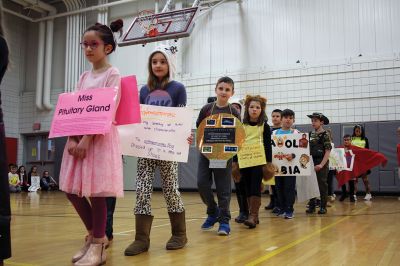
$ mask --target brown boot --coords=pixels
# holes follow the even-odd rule
[[[186,230],[185,215],[185,211],[181,212],[183,213],[169,213],[170,220],[171,224],[171,229],[172,235],[168,242],[167,241],[166,248],[168,250],[174,250],[183,248],[186,244],[187,243]]]
[[[146,251],[148,251],[150,243],[150,239],[149,237],[152,223],[153,219],[153,216],[149,215],[144,215],[138,214],[134,216],[136,220],[135,229],[136,227],[135,241],[130,244],[125,250],[124,254],[126,255],[124,256],[132,256],[137,255]]]
[[[249,218],[243,223],[249,227],[249,229],[255,228],[256,226],[259,222],[259,209],[261,205],[261,197],[256,196],[252,196],[248,198],[249,204]]]

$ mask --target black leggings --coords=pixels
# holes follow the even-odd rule
[[[261,183],[263,175],[262,170],[262,166],[253,166],[255,167],[250,167],[241,169],[240,172],[241,173],[241,177],[244,181],[246,190],[247,197],[256,196],[261,197]]]

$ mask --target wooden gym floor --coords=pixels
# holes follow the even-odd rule
[[[295,217],[292,221],[276,217],[263,209],[269,198],[263,194],[263,203],[260,212],[260,224],[256,229],[250,230],[243,225],[231,222],[232,233],[228,237],[218,236],[215,230],[203,232],[199,229],[205,217],[205,208],[197,193],[182,192],[186,209],[188,244],[184,249],[173,251],[165,251],[165,244],[170,235],[170,225],[164,200],[161,192],[154,192],[152,205],[155,218],[151,233],[151,244],[149,252],[133,257],[125,257],[122,252],[134,237],[134,216],[132,211],[136,192],[126,192],[125,197],[118,200],[114,218],[114,241],[107,251],[107,265],[274,265],[400,265],[400,201],[395,197],[374,197],[372,202],[364,202],[361,197],[357,203],[353,204],[348,201],[340,202],[336,201],[328,210],[328,214],[323,216],[316,215],[306,216],[304,203],[295,205]],[[85,233],[82,223],[62,192],[15,193],[11,196],[12,208],[12,235],[13,257],[5,261],[5,265],[31,266],[36,265],[71,265],[70,258],[82,246]],[[232,218],[239,213],[234,193],[231,202]]]

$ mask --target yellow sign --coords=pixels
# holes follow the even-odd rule
[[[272,178],[266,181],[263,179],[262,180],[262,184],[265,185],[275,185],[275,177]]]
[[[259,144],[260,143],[252,144],[247,144],[245,143],[242,147],[238,154],[239,169],[240,168],[245,168],[249,167],[262,165],[266,164],[266,159],[265,155],[264,146]]]
[[[246,136],[245,141],[241,149],[238,154],[238,160],[240,168],[244,168],[262,165],[266,164],[266,160],[264,147],[263,140],[263,133],[264,125],[259,126],[259,125],[254,126],[248,125],[244,125]]]

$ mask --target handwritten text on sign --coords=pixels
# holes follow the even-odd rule
[[[299,134],[289,134],[273,135],[271,136],[272,148],[272,160],[274,164],[278,166],[279,172],[275,175],[282,176],[309,176],[311,173],[311,160],[308,142],[308,133],[301,133]]]
[[[188,158],[189,145],[187,139],[191,133],[193,110],[189,108],[164,107],[160,106],[144,105],[140,105],[141,113],[142,123],[138,124],[118,126],[122,150],[123,155],[128,155],[140,157],[170,161],[187,162]]]
[[[256,144],[249,144],[243,145],[238,155],[240,168],[243,168],[255,166],[262,165],[266,164],[266,161],[265,152],[263,148],[259,143],[254,143]]]
[[[99,88],[95,89],[89,89],[71,93],[63,93],[59,95],[57,105],[54,113],[50,131],[49,138],[68,136],[96,134],[104,134],[110,131],[111,126],[115,111],[115,101],[117,92],[117,88]]]

